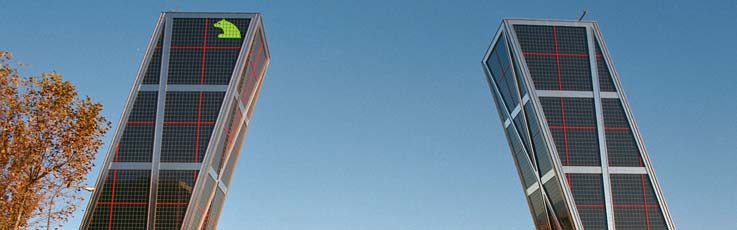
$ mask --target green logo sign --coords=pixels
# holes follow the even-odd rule
[[[241,33],[237,26],[230,22],[224,19],[221,20],[214,24],[214,27],[220,28],[223,32],[219,34],[218,33],[218,38],[229,39],[240,39],[241,37]]]

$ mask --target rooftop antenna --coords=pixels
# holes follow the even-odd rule
[[[587,12],[586,10],[583,10],[582,14],[578,17],[577,21],[582,21],[585,16],[586,16]]]

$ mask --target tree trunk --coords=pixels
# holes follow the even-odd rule
[[[20,211],[18,214],[17,218],[16,216],[16,221],[14,225],[14,230],[18,230],[19,228],[22,217],[23,211]]]

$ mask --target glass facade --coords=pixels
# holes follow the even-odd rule
[[[618,81],[596,23],[592,22],[505,19],[482,62],[527,198],[536,229],[674,229],[658,186],[655,182],[647,155],[641,142],[624,97],[619,91]]]
[[[90,200],[83,222],[83,229],[215,229],[234,165],[240,150],[248,120],[242,114],[251,114],[269,59],[259,14],[239,13],[204,13],[164,12],[160,17],[121,120],[113,140],[113,150],[109,151],[99,177],[96,190]],[[227,161],[227,178],[223,179],[220,172]]]

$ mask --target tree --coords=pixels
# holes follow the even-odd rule
[[[103,143],[101,139],[110,127],[110,122],[100,114],[102,107],[101,103],[92,101],[89,97],[79,99],[74,85],[55,72],[43,73],[41,77],[34,76],[26,77],[21,76],[18,70],[18,64],[11,64],[12,53],[0,51],[0,170],[0,229],[24,229],[51,225],[53,221],[57,226],[66,221],[82,199],[81,192],[82,183],[92,167],[96,152]]]

